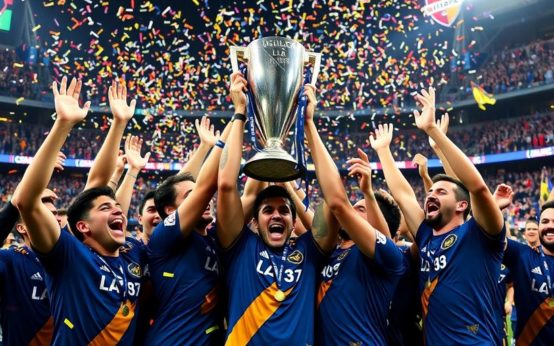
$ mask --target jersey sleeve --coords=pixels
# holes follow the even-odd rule
[[[158,225],[154,230],[148,244],[148,248],[151,255],[159,257],[167,256],[170,253],[186,240],[180,228],[180,222],[178,213],[175,211],[166,217],[163,222]]]
[[[83,255],[81,251],[84,246],[78,239],[66,232],[60,232],[60,237],[50,252],[45,255],[34,249],[42,265],[49,274],[54,275],[57,273],[63,273],[70,268],[74,267],[79,268],[74,264],[79,262]],[[85,249],[87,251],[91,250]]]
[[[424,220],[420,225],[417,231],[415,238],[416,245],[420,248],[422,247],[422,243],[426,242],[430,235],[432,235],[432,229]]]
[[[0,243],[3,243],[8,236],[14,226],[19,218],[19,212],[17,208],[9,201],[0,211]]]
[[[506,227],[504,222],[503,227],[500,233],[494,236],[487,234],[476,221],[473,217],[467,221],[467,222],[471,228],[471,231],[478,234],[481,241],[483,241],[490,246],[494,251],[501,252],[503,251],[505,246]]]
[[[298,240],[300,241],[301,239],[306,242],[308,251],[311,254],[318,265],[323,266],[325,262],[328,258],[330,254],[325,254],[318,244],[313,236],[313,232],[310,230],[299,236]]]
[[[8,250],[0,250],[0,282],[6,279],[7,271],[9,263],[11,259],[11,255]]]
[[[396,246],[392,240],[386,238],[386,236],[376,230],[376,238],[374,259],[370,259],[385,272],[391,275],[402,275],[407,269],[404,262],[404,257],[400,249]]]
[[[241,253],[249,239],[256,236],[246,224],[243,229],[239,235],[235,240],[232,245],[226,248],[221,249],[222,255],[224,260],[229,260]],[[220,244],[219,242],[216,243]]]
[[[503,263],[510,269],[518,263],[518,259],[522,257],[525,251],[532,250],[529,246],[513,240],[508,238],[507,242],[506,249],[504,254]]]

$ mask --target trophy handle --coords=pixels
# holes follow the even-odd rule
[[[230,57],[232,68],[233,73],[238,72],[239,72],[239,68],[238,61],[239,58],[243,60],[248,60],[248,47],[231,46]]]
[[[308,62],[313,65],[313,72],[312,77],[311,84],[315,87],[318,77],[320,70],[322,53],[308,52],[306,52],[305,64],[307,62]]]

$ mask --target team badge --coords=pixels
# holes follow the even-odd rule
[[[479,329],[479,324],[475,324],[473,325],[467,325],[466,327],[468,330],[469,331],[475,335],[476,335]]]
[[[127,268],[129,273],[134,276],[138,278],[140,278],[142,273],[141,266],[133,262],[131,262],[128,266]]]
[[[292,263],[295,264],[301,264],[304,258],[303,253],[298,250],[296,250],[290,254],[287,258],[287,261]]]
[[[450,234],[444,239],[441,245],[441,249],[443,250],[447,250],[448,249],[454,245],[457,239],[457,236],[454,234]]]
[[[164,225],[167,226],[174,226],[176,222],[176,211],[168,215],[164,220]]]
[[[429,16],[437,23],[447,27],[450,27],[454,22],[460,13],[463,0],[425,0],[425,5],[422,9],[424,15]]]

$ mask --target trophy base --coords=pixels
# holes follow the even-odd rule
[[[285,182],[294,180],[303,176],[306,170],[299,170],[297,167],[297,163],[292,156],[281,149],[271,149],[267,148],[260,152],[259,152],[246,163],[243,168],[244,174],[256,180],[270,182]]]

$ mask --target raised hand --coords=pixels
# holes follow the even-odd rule
[[[201,143],[207,144],[208,146],[213,147],[220,136],[220,131],[214,131],[214,125],[210,123],[208,116],[203,116],[201,120],[195,118],[195,126],[200,139]]]
[[[146,165],[149,159],[151,154],[150,152],[146,153],[144,157],[141,156],[141,150],[143,142],[142,138],[135,136],[128,136],[125,145],[125,156],[130,167],[131,168],[139,170],[143,169]]]
[[[124,168],[125,170],[125,165],[127,162],[126,156],[125,155],[122,150],[120,150],[117,158],[116,165],[116,169],[114,169],[118,172],[123,172]],[[129,135],[126,139],[126,141],[125,145],[127,145],[127,143],[130,139]]]
[[[447,134],[448,129],[449,125],[449,115],[450,114],[446,113],[441,116],[441,119],[437,120],[437,125],[441,130],[444,134]],[[430,136],[429,139],[429,143],[432,148],[436,148],[436,144],[432,138]]]
[[[64,170],[64,164],[66,157],[64,153],[60,151],[57,156],[56,162],[55,165],[55,170],[62,171]]]
[[[504,209],[510,205],[511,205],[512,201],[513,201],[514,193],[511,187],[511,186],[504,184],[499,184],[496,189],[493,195],[497,205],[501,210]]]
[[[246,112],[247,96],[246,98],[247,86],[247,82],[241,72],[236,72],[231,75],[231,79],[230,94],[235,110],[235,112],[244,114]]]
[[[392,124],[383,124],[385,125],[380,124],[376,130],[374,134],[370,135],[369,139],[372,148],[377,151],[377,150],[389,147],[391,142],[394,129]]]
[[[435,122],[435,92],[434,88],[430,87],[428,91],[424,90],[421,91],[421,94],[416,94],[415,98],[422,106],[422,110],[420,114],[416,109],[414,112],[415,121],[418,128],[426,132],[437,126]]]
[[[412,161],[412,163],[418,167],[418,169],[420,176],[427,173],[428,161],[427,157],[419,153],[417,153],[414,157]]]
[[[130,104],[127,104],[127,89],[124,81],[121,81],[118,83],[114,80],[109,88],[108,93],[108,97],[111,111],[114,117],[114,120],[122,121],[126,122],[130,120],[134,114],[136,105],[136,99],[131,100]]]
[[[309,121],[313,120],[314,115],[315,113],[315,109],[317,104],[317,100],[315,94],[316,90],[314,86],[310,84],[306,84],[305,86],[304,95],[307,96],[308,102],[307,102],[305,118],[306,121],[311,120]]]
[[[348,160],[347,163],[349,164],[348,171],[348,175],[352,176],[357,175],[360,188],[363,192],[371,192],[372,188],[371,169],[368,157],[362,150],[358,148],[357,150],[359,158],[353,158]]]
[[[54,96],[55,108],[58,120],[74,125],[85,119],[91,105],[90,100],[86,102],[83,107],[79,107],[79,98],[82,85],[82,81],[73,78],[68,88],[67,83],[67,77],[63,76],[59,90],[56,82],[54,81],[52,85],[52,88]]]

